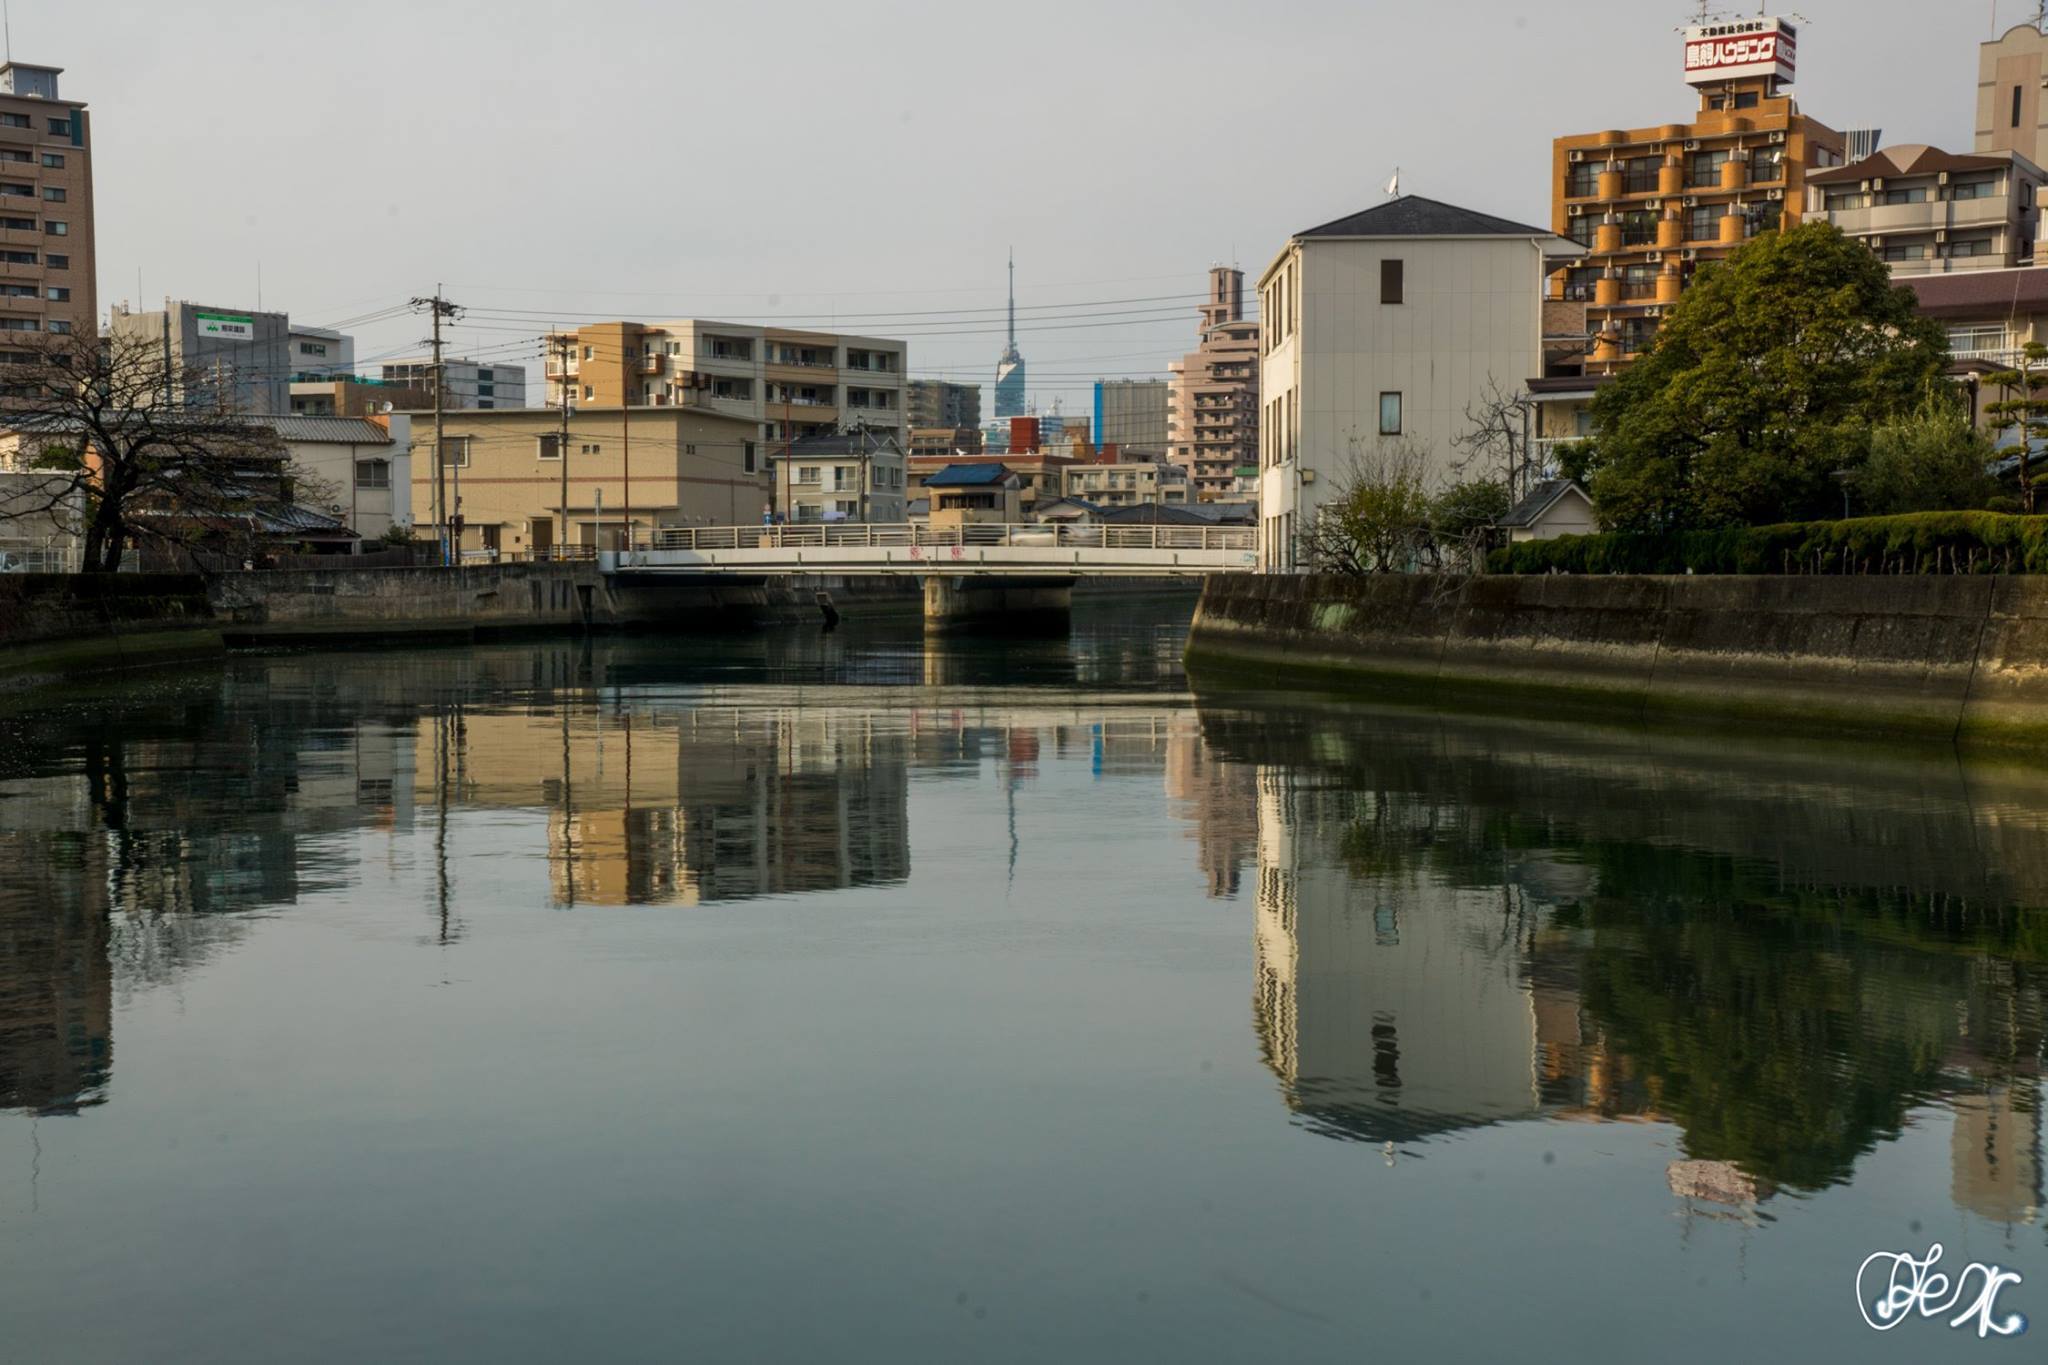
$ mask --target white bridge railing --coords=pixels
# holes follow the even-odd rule
[[[634,535],[630,551],[690,551],[921,547],[1010,547],[1043,549],[1252,551],[1256,548],[1256,531],[1245,527],[1145,525],[972,524],[940,529],[910,524],[825,523],[722,527],[668,528]]]

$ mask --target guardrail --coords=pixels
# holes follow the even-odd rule
[[[978,546],[983,547],[1247,551],[1256,549],[1256,531],[1247,527],[1197,526],[1159,524],[1099,525],[976,523],[944,528],[910,524],[823,523],[724,527],[669,528],[634,534],[629,551],[689,551]]]

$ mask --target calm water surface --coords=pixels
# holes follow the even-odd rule
[[[2048,777],[1935,752],[1804,749],[1388,712],[1301,697],[1189,690],[1173,612],[1086,610],[1071,640],[927,647],[917,629],[245,656],[0,718],[0,1359],[29,1361],[706,1360],[2019,1359],[2048,1331],[2040,1070],[2048,1010]],[[1851,1282],[1865,1255],[1935,1243],[2025,1275],[1999,1302],[2041,1324],[2018,1343],[1916,1321],[1880,1338],[1858,1318]]]

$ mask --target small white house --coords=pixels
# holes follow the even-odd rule
[[[1590,497],[1578,483],[1570,480],[1554,479],[1537,482],[1502,520],[1501,526],[1509,532],[1510,543],[1545,540],[1565,535],[1591,534],[1599,529]]]
[[[275,416],[252,419],[275,430],[291,463],[316,477],[336,502],[335,516],[365,540],[381,537],[393,524],[410,525],[411,443],[410,416],[393,413],[367,417],[307,416]]]

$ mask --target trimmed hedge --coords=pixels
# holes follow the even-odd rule
[[[1521,543],[1495,550],[1488,558],[1491,572],[1511,574],[1875,574],[2048,573],[2048,516],[2022,516],[1983,512],[1932,512],[1897,516],[1665,533],[1603,533]]]

